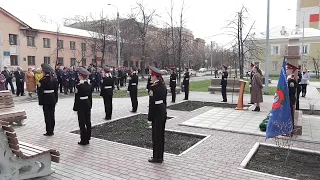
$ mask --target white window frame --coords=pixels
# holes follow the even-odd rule
[[[271,45],[271,55],[275,56],[279,56],[280,55],[281,47],[280,45]],[[278,47],[278,52],[276,52],[278,53],[274,52],[274,47]]]
[[[310,51],[310,44],[303,44],[303,46],[302,48],[302,43],[300,47],[301,50],[301,54],[305,55],[309,55]],[[305,54],[305,49],[306,49],[306,53]],[[306,48],[303,47],[308,47]]]
[[[278,69],[278,61],[272,61],[272,70],[275,71]]]

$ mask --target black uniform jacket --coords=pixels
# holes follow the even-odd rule
[[[296,100],[296,95],[297,85],[297,81],[294,79],[289,78],[288,80],[289,94],[290,101],[291,105],[294,105]]]
[[[183,81],[183,85],[186,86],[190,85],[189,84],[189,79],[190,77],[189,72],[184,73],[184,74],[183,78],[184,77]]]
[[[159,82],[155,82],[150,86],[149,99],[149,105],[148,120],[151,121],[166,121],[167,116],[166,107],[167,90],[165,86],[161,86],[157,83]]]
[[[172,73],[170,76],[170,87],[176,87],[177,74],[176,73]]]
[[[128,91],[133,91],[131,92],[137,91],[138,83],[138,76],[136,74],[132,74],[129,79]]]
[[[151,77],[150,75],[147,81],[147,84],[146,89],[150,90],[150,86],[154,83],[151,81]]]
[[[227,85],[228,71],[227,73],[226,71],[222,73],[221,84],[219,85],[227,86]]]
[[[62,75],[63,79],[62,77],[63,86],[69,87],[70,83],[70,76],[69,72],[63,72],[63,77]]]
[[[112,77],[103,77],[101,85],[101,89],[100,96],[102,96],[113,95],[114,85],[114,78]]]
[[[76,111],[86,111],[91,110],[92,106],[92,98],[93,86],[86,81],[81,82],[80,80],[80,82],[77,86],[76,84],[76,90],[74,104],[73,110]]]
[[[56,78],[48,76],[44,76],[39,82],[39,91],[38,93],[39,105],[55,105],[58,101],[58,90],[59,84],[58,86],[58,81]]]

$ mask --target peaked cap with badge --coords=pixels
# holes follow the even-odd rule
[[[162,71],[155,67],[151,66],[149,67],[151,74],[151,75],[155,75],[157,77],[162,77],[163,74],[164,76],[164,73]]]
[[[85,77],[90,75],[91,74],[87,69],[82,67],[78,67],[77,70],[77,71],[79,74],[80,75]]]
[[[52,74],[56,71],[51,67],[51,65],[44,63],[42,64],[41,65],[42,71],[43,71],[47,74]]]

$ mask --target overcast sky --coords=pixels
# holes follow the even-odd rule
[[[267,0],[184,0],[185,8],[184,18],[186,27],[193,31],[195,37],[204,38],[207,42],[211,41],[216,41],[221,44],[227,44],[231,37],[227,37],[224,35],[216,35],[223,33],[228,30],[223,28],[228,24],[227,20],[232,20],[243,5],[246,6],[250,16],[246,23],[249,25],[254,21],[256,21],[255,28],[257,32],[265,32],[266,28]],[[118,7],[121,17],[127,17],[136,1],[132,0],[55,0],[51,1],[35,0],[30,1],[24,0],[2,0],[0,2],[0,6],[13,14],[18,13],[22,13],[26,16],[33,14],[45,15],[54,20],[64,18],[73,17],[76,15],[87,15],[91,13],[97,14],[103,9],[107,14],[110,19],[115,18],[116,12],[116,8],[106,5],[110,3]],[[271,7],[270,11],[271,15],[270,22],[270,29],[279,26],[284,26],[291,29],[295,28],[296,16],[296,10],[297,0],[271,0]],[[158,25],[162,25],[168,20],[168,16],[167,12],[170,8],[170,0],[163,0],[159,1],[155,0],[144,0],[143,3],[146,4],[149,9],[156,9],[158,16],[156,22]],[[175,11],[177,18],[182,4],[182,0],[174,0]]]

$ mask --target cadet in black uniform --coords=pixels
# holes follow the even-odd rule
[[[137,97],[138,89],[137,90],[138,84],[138,78],[137,73],[138,73],[136,69],[137,68],[133,68],[133,71],[131,75],[130,74],[128,89],[129,94],[131,99],[132,105],[132,111],[130,111],[136,113],[138,106],[138,101]]]
[[[80,142],[77,143],[80,145],[85,145],[89,144],[89,141],[91,137],[91,118],[92,98],[93,86],[89,84],[87,79],[90,74],[90,72],[86,69],[82,67],[78,67],[77,70],[79,76],[80,82],[76,85],[75,92],[75,97],[73,111],[77,111],[79,127],[80,129],[80,138],[81,138]]]
[[[184,100],[188,100],[189,92],[189,81],[190,77],[188,69],[189,70],[188,66],[187,68],[186,66],[185,71],[183,78],[184,78],[183,80],[183,84],[185,93],[185,97]]]
[[[227,66],[223,65],[223,71],[222,75],[221,84],[220,83],[221,87],[221,91],[223,100],[220,102],[227,102],[227,97],[226,93],[227,81],[228,74],[227,70]]]
[[[297,93],[296,106],[296,110],[297,110],[301,109],[299,107],[299,100],[300,94],[302,90],[300,82],[301,82],[302,76],[300,68],[301,70],[301,66],[299,65],[298,69],[298,73],[297,88]]]
[[[170,76],[170,86],[172,97],[172,102],[175,103],[176,97],[176,86],[177,74],[175,72],[175,67],[171,67],[172,72]]]
[[[167,91],[166,87],[162,78],[163,72],[158,69],[154,67],[150,66],[151,75],[151,79],[153,83],[150,87],[149,98],[149,102],[148,121],[152,121],[152,131],[153,153],[153,157],[151,157],[148,161],[152,163],[162,163],[163,161],[164,149],[164,141],[165,125],[167,117],[166,106]]]
[[[110,69],[106,67],[105,69],[104,67],[105,74],[103,78],[102,77],[101,90],[100,96],[102,96],[104,101],[105,111],[105,118],[106,120],[110,120],[112,116],[112,110],[113,106],[112,105],[113,91],[115,87],[114,84],[115,84],[114,79],[111,74],[110,71]]]
[[[296,104],[297,85],[297,82],[294,76],[294,73],[298,68],[288,63],[287,64],[287,76],[289,92],[289,97],[290,101],[291,113],[293,122],[294,124],[294,107]]]
[[[58,101],[58,93],[59,83],[57,79],[53,77],[54,72],[55,72],[53,68],[48,64],[42,64],[41,66],[44,76],[39,82],[39,94],[38,92],[39,105],[42,105],[44,114],[46,127],[46,131],[45,136],[50,136],[54,135],[55,117],[55,108],[56,104]]]

